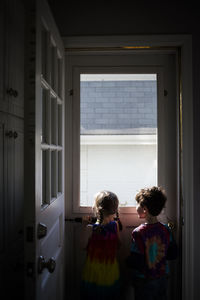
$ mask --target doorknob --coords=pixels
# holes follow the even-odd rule
[[[44,256],[40,256],[38,259],[38,273],[41,274],[44,268],[47,268],[50,273],[53,273],[55,269],[56,265],[56,262],[54,258],[52,257],[47,261],[46,262]]]
[[[175,228],[175,223],[172,221],[168,221],[168,226],[172,232]]]

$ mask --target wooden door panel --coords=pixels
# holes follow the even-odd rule
[[[28,78],[27,87],[27,99],[29,99],[29,105],[25,106],[28,116],[26,120],[28,126],[26,144],[26,162],[31,161],[29,168],[25,168],[26,172],[25,176],[31,173],[31,178],[27,182],[27,190],[25,190],[29,203],[26,203],[27,216],[26,223],[26,228],[33,228],[34,235],[27,242],[25,246],[27,265],[34,266],[26,278],[29,289],[26,290],[27,297],[38,300],[43,299],[56,299],[61,300],[63,296],[63,278],[64,274],[63,251],[64,227],[64,169],[61,163],[64,159],[64,59],[64,50],[60,36],[46,0],[38,1],[32,1],[33,7],[30,5],[29,12],[31,16],[29,26],[30,53],[28,53],[31,57],[28,61],[29,67],[28,71],[34,76]],[[61,80],[62,85],[58,89],[58,81],[57,62],[59,61],[61,67],[59,77]],[[34,251],[30,252],[30,242]],[[29,62],[36,61],[35,65]],[[31,13],[36,10],[36,15]],[[31,191],[31,197],[28,197]],[[57,118],[60,116],[61,120]]]

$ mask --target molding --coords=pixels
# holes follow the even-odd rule
[[[179,122],[180,129],[179,134],[180,138],[179,142],[180,148],[179,164],[180,162],[179,194],[181,206],[181,216],[184,220],[184,226],[182,226],[182,257],[179,259],[182,259],[182,300],[193,299],[194,295],[194,290],[193,286],[194,278],[193,244],[194,246],[193,213],[194,202],[193,181],[193,167],[194,163],[193,152],[193,104],[192,81],[192,35],[185,35],[175,34],[173,35],[162,35],[106,36],[85,36],[63,37],[63,41],[66,55],[72,51],[76,54],[79,54],[84,51],[87,55],[93,52],[106,51],[112,52],[129,51],[151,51],[155,50],[163,53],[171,51],[178,51],[179,53],[180,72],[179,76],[180,81],[179,102],[179,113],[180,117]]]
[[[157,141],[157,136],[155,135],[81,135],[81,142],[80,140],[81,145],[156,145]]]
[[[191,42],[191,36],[183,34],[184,35],[179,35],[173,34],[175,35],[138,35],[130,36],[132,35],[106,36],[78,36],[62,37],[65,49],[68,51],[73,49],[77,51],[83,49],[81,50],[86,50],[93,49],[98,50],[98,48],[103,50],[104,46],[108,51],[110,47],[111,49],[116,48],[116,50],[136,50],[134,49],[142,50],[146,50],[155,48],[162,49],[166,49],[175,48],[187,45],[185,44]]]

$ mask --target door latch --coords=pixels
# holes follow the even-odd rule
[[[47,226],[45,224],[41,223],[39,223],[38,226],[37,231],[37,235],[38,239],[40,239],[46,236],[47,232]]]
[[[38,273],[41,274],[44,268],[47,268],[50,273],[53,273],[55,269],[56,265],[56,262],[54,258],[52,257],[47,261],[46,262],[44,256],[40,256],[38,259]]]

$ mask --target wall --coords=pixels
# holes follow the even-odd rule
[[[62,36],[89,35],[108,35],[151,34],[190,33],[199,31],[199,13],[198,2],[181,2],[175,1],[171,2],[157,1],[147,1],[143,0],[137,1],[125,1],[125,2],[118,0],[102,1],[97,3],[94,1],[82,1],[77,5],[77,1],[65,1],[49,0],[53,13],[59,29]]]

